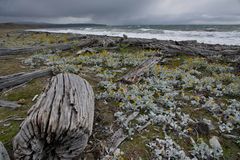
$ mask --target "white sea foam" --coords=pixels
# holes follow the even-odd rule
[[[197,41],[202,43],[217,44],[236,45],[240,45],[240,32],[234,31],[222,32],[202,31],[182,31],[168,30],[152,29],[144,28],[136,29],[132,29],[126,28],[128,29],[114,28],[71,28],[65,29],[59,28],[61,29],[34,29],[29,31],[33,31],[43,32],[62,33],[67,33],[82,34],[97,35],[118,36],[123,36],[123,34],[127,35],[128,37],[137,38],[145,38],[150,39],[155,38],[161,40],[174,40],[178,41],[187,40],[197,40]]]
[[[144,28],[140,28],[139,30],[145,32],[153,30],[153,29]]]

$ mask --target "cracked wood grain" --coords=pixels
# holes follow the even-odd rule
[[[50,83],[45,90],[36,103],[29,111],[27,117],[22,124],[19,132],[14,139],[13,143],[14,151],[15,160],[36,159],[42,160],[47,159],[72,159],[79,156],[86,146],[88,141],[88,139],[92,132],[94,112],[94,96],[93,89],[87,81],[76,75],[67,73],[65,74],[58,74],[57,76],[53,77]]]

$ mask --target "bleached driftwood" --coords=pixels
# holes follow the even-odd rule
[[[145,61],[141,64],[122,77],[120,80],[122,82],[132,84],[132,83],[136,83],[144,73],[156,64],[162,59],[160,58],[153,58],[149,59]]]
[[[0,48],[0,57],[2,56],[17,55],[21,54],[28,53],[36,52],[44,50],[51,50],[52,52],[61,51],[65,51],[70,50],[77,47],[81,48],[86,47],[88,47],[95,43],[96,43],[96,39],[86,39],[81,41],[77,44],[68,43],[62,44],[58,44],[42,46],[36,46],[28,48],[15,48],[11,49],[7,48]]]
[[[116,131],[115,131],[111,138],[107,141],[108,155],[107,155],[103,158],[106,158],[113,154],[116,150],[121,144],[123,142],[128,138],[129,138],[129,135],[125,133],[123,128],[120,128]],[[125,123],[123,124],[126,126],[128,126],[128,123],[136,118],[139,114],[139,112],[133,112],[133,113],[129,115],[126,119]],[[148,122],[143,126],[141,127],[136,131],[140,132],[150,125],[151,124],[150,120],[149,122]]]
[[[0,142],[0,160],[10,160],[9,156],[6,149],[5,148],[1,141]]]
[[[20,107],[22,105],[17,104],[17,102],[2,100],[0,100],[0,107],[14,108],[13,109]]]
[[[0,90],[7,88],[13,87],[24,83],[27,82],[28,82],[34,79],[50,75],[52,74],[52,69],[50,68],[47,69],[39,70],[31,72],[25,73],[23,73],[23,72],[11,75],[5,76],[0,77]]]
[[[85,53],[95,53],[99,52],[91,48],[84,48],[80,50],[75,54],[80,55],[81,55]]]
[[[108,152],[109,152],[108,154],[110,155],[114,153],[115,151],[124,140],[128,138],[128,136],[125,132],[124,134],[124,130],[121,128],[119,128],[112,136],[109,141],[108,144],[109,142],[109,147]]]
[[[149,126],[150,124],[151,126],[151,121],[149,121],[142,126],[137,129],[137,130],[139,133]]]
[[[92,132],[94,113],[94,96],[93,89],[87,81],[76,75],[75,74],[64,74],[59,74],[53,78],[43,94],[39,98],[37,102],[30,110],[27,117],[22,124],[19,132],[14,139],[13,143],[15,159],[36,159],[40,160],[51,159],[59,159],[63,160],[68,159],[72,159],[79,156],[86,146],[88,141],[88,139]]]

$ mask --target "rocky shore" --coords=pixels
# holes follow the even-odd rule
[[[28,32],[21,30],[12,30],[0,33],[0,87],[7,75],[31,73],[36,70],[52,69],[53,74],[61,72],[74,73],[87,80],[93,88],[96,102],[93,131],[87,146],[80,158],[93,159],[213,159],[240,159],[240,73],[240,46],[216,45],[205,44],[194,41],[165,41],[153,39],[140,39],[124,37],[115,37],[34,32]],[[13,108],[6,106],[0,106],[0,141],[4,144],[12,159],[12,139],[18,133],[20,124],[27,115],[27,113],[49,81],[52,75],[48,74],[46,76],[33,78],[15,86],[1,88],[0,95],[0,100],[14,102],[19,107]]]

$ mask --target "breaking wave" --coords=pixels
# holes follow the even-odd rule
[[[62,33],[84,34],[94,35],[98,35],[117,36],[123,36],[123,34],[127,35],[128,37],[135,38],[143,38],[150,39],[155,38],[161,40],[173,40],[177,41],[188,40],[196,40],[201,43],[217,44],[236,45],[240,45],[240,31],[225,31],[203,30],[170,30],[164,29],[148,28],[144,28],[114,27],[98,27],[100,28],[94,27],[88,27],[84,28],[78,27],[80,28],[71,28],[39,29],[33,29],[29,31],[33,31],[43,32]]]

